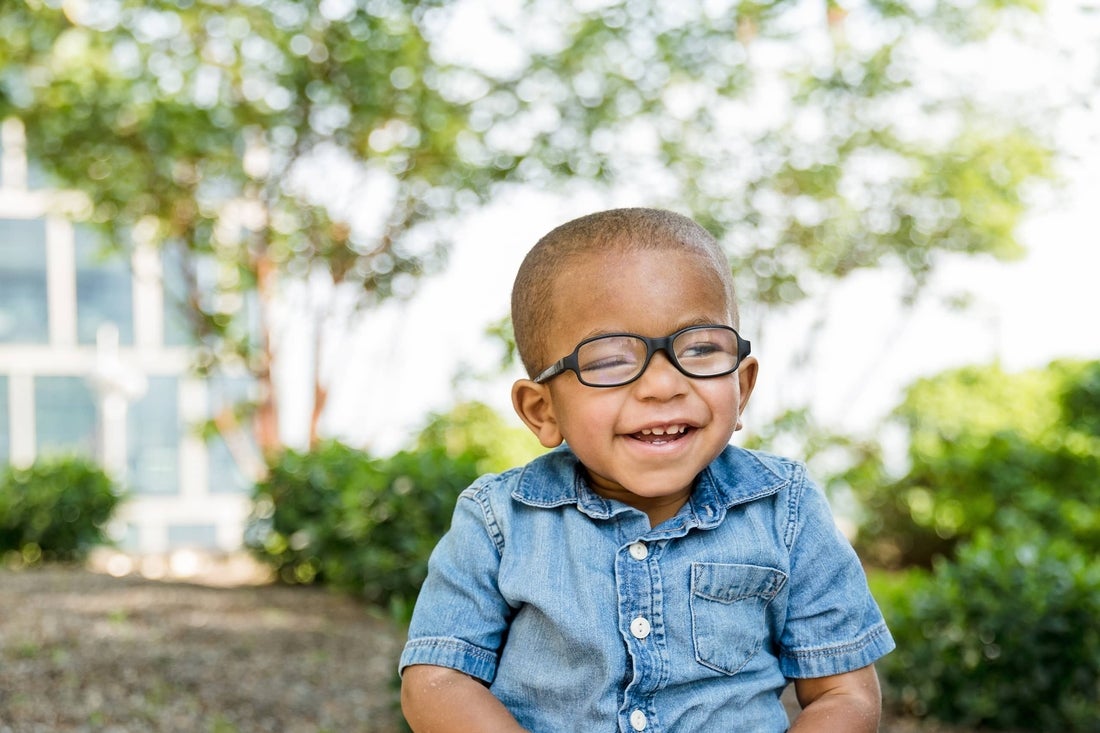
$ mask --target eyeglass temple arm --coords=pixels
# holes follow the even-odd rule
[[[533,378],[533,382],[540,384],[561,373],[566,370],[566,363],[568,356],[555,362]]]

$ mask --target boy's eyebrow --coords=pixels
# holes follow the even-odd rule
[[[700,316],[680,323],[681,324],[677,330],[693,326],[727,325],[730,325],[723,322],[723,319],[717,319],[707,316]]]
[[[701,316],[697,316],[680,322],[670,333],[674,333],[685,328],[696,326],[725,325],[730,325],[723,322],[723,319],[716,319],[711,317]],[[635,333],[625,329],[617,329],[613,328],[601,329],[594,329],[583,335],[577,340],[577,343],[595,337],[614,334]],[[656,334],[655,336],[663,336],[668,334]]]

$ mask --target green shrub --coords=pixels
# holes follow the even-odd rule
[[[287,583],[322,583],[358,595],[371,604],[385,606],[396,619],[407,620],[426,572],[429,554],[449,526],[457,496],[479,476],[526,461],[542,450],[526,430],[509,427],[489,408],[477,402],[458,405],[449,414],[433,416],[417,440],[415,448],[381,460],[337,442],[328,442],[309,452],[287,451],[270,467],[269,477],[255,488],[253,514],[246,531],[246,544]]]
[[[448,529],[457,495],[479,475],[477,457],[466,454],[453,457],[439,447],[413,453],[405,451],[387,459],[378,459],[338,443],[329,443],[310,453],[286,452],[272,468],[268,479],[256,487],[254,514],[247,533],[247,543],[261,559],[273,566],[285,582],[306,584],[320,582],[360,596],[370,603],[387,607],[396,618],[407,618],[426,572],[427,559],[437,540]]]
[[[58,458],[38,462],[26,469],[8,467],[0,478],[0,553],[22,565],[32,565],[42,561],[77,561],[83,559],[93,547],[108,543],[104,528],[121,500],[120,493],[109,477],[96,465],[84,458]]]
[[[961,547],[955,562],[940,560],[932,573],[910,573],[892,584],[876,577],[874,586],[899,647],[879,663],[889,703],[907,712],[973,727],[1006,730],[1095,731],[1098,720],[1096,702],[1100,697],[1100,571],[1093,554],[1077,546],[1037,534],[1004,537],[981,531],[973,542]]]
[[[984,528],[1006,533],[1025,530],[1065,539],[1098,554],[1100,551],[1100,421],[1100,362],[1061,361],[1042,368],[1009,375],[996,367],[967,367],[915,382],[895,414],[909,432],[908,469],[904,476],[889,481],[874,455],[851,472],[847,482],[855,489],[866,515],[856,542],[862,556],[877,563],[901,567],[915,564],[930,568],[933,558],[952,555],[956,547]]]

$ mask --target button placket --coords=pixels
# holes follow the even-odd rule
[[[634,539],[621,545],[616,561],[616,576],[618,591],[620,629],[624,632],[628,658],[628,669],[634,669],[633,679],[626,686],[620,710],[620,722],[627,730],[651,732],[661,729],[660,722],[650,712],[650,696],[657,688],[667,668],[663,638],[660,569],[658,558],[659,543],[653,545],[641,539]]]

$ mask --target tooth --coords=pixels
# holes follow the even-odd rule
[[[679,424],[661,427],[645,428],[640,431],[641,435],[663,436],[676,434],[677,435],[684,434],[689,427],[685,424]]]

